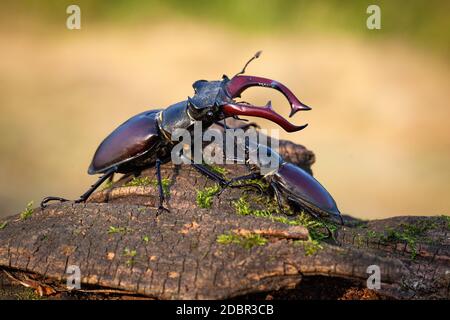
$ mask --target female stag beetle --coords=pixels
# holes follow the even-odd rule
[[[98,147],[88,170],[89,174],[103,174],[76,202],[85,202],[88,198],[101,184],[115,173],[132,173],[136,174],[149,167],[156,166],[156,171],[159,193],[159,205],[158,212],[163,208],[164,196],[161,179],[160,165],[170,161],[171,151],[176,142],[171,140],[172,132],[177,129],[186,129],[192,131],[196,121],[202,121],[202,127],[206,129],[213,124],[230,117],[236,117],[240,115],[258,117],[267,119],[277,124],[288,132],[295,132],[303,129],[307,125],[297,126],[291,123],[273,110],[269,103],[263,107],[237,102],[233,99],[240,97],[243,91],[250,87],[258,86],[272,88],[282,93],[290,103],[291,109],[290,117],[300,110],[311,110],[308,106],[304,105],[289,89],[279,82],[266,78],[243,75],[247,66],[253,59],[258,58],[261,52],[257,52],[245,65],[243,70],[230,79],[225,74],[220,81],[199,80],[193,83],[194,96],[163,109],[145,111],[129,119],[113,131]],[[206,167],[200,164],[191,164],[203,174],[225,185],[226,181],[222,179]],[[42,199],[41,208],[45,207],[47,202],[55,200],[63,202],[69,200],[53,196]]]
[[[248,186],[248,184],[240,184],[234,185],[235,182],[243,182],[246,180],[263,179],[268,183],[274,194],[280,211],[285,213],[284,204],[300,209],[317,219],[326,218],[330,218],[339,219],[343,225],[343,219],[335,201],[326,189],[311,175],[299,167],[291,163],[287,162],[276,152],[267,145],[259,144],[249,141],[237,145],[244,149],[245,159],[233,159],[246,164],[252,173],[230,179],[218,194],[219,195],[228,187]],[[328,230],[331,236],[331,231]],[[260,157],[264,155],[267,157]]]

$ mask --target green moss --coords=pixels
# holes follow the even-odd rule
[[[164,178],[162,178],[161,181],[162,186],[164,195],[167,196],[171,195],[170,194],[169,185],[170,187],[170,179]],[[155,178],[155,180],[152,180],[152,185],[158,188],[158,182]]]
[[[313,240],[322,240],[328,237],[327,227],[333,232],[337,229],[336,225],[332,223],[325,224],[324,222],[311,218],[310,216],[303,212],[294,217],[290,218],[285,215],[273,215],[279,213],[279,209],[276,203],[264,197],[257,198],[255,202],[265,206],[268,209],[253,209],[248,201],[246,196],[243,196],[232,203],[236,210],[236,213],[240,215],[251,215],[270,219],[273,221],[296,226],[303,226],[308,229]]]
[[[4,222],[0,224],[0,230],[4,229],[7,225],[8,223],[8,221],[4,221]]]
[[[260,235],[258,234],[238,235],[230,233],[226,234],[222,234],[218,236],[216,241],[221,244],[227,245],[230,244],[236,244],[241,246],[246,249],[249,249],[255,246],[262,246],[266,244],[268,240]]]
[[[442,215],[441,218],[443,219],[446,224],[447,231],[448,229],[450,232],[450,216]]]
[[[232,185],[250,184],[255,184],[259,186],[263,191],[266,191],[269,187],[269,185],[265,180],[261,179],[251,179],[247,180],[244,180],[238,181],[234,184]]]
[[[137,251],[135,250],[130,250],[129,248],[125,248],[124,251],[124,256],[131,257],[135,257],[137,255]]]
[[[396,229],[391,228],[387,228],[385,233],[378,236],[381,241],[386,243],[393,242],[403,242],[407,244],[410,248],[411,252],[411,258],[414,260],[418,254],[417,249],[417,243],[421,241],[428,242],[432,241],[426,237],[425,233],[430,230],[437,228],[438,226],[436,222],[432,220],[424,220],[411,224],[402,224]]]
[[[319,250],[323,249],[323,248],[318,240],[314,240],[310,235],[308,239],[309,240],[298,240],[294,241],[294,244],[303,246],[303,247],[305,251],[305,255],[308,256],[316,254]]]
[[[146,234],[145,236],[143,236],[142,240],[147,243],[151,240],[150,239]]]
[[[372,230],[367,231],[366,235],[369,240],[376,240],[386,244],[389,243],[396,243],[401,242],[406,243],[409,247],[411,251],[411,258],[415,259],[418,253],[417,250],[417,242],[423,242],[430,243],[433,241],[426,236],[426,232],[433,229],[440,227],[435,220],[424,220],[411,224],[407,224],[405,223],[401,224],[396,228],[388,228],[383,232],[379,232]],[[357,233],[355,240],[357,243],[360,240]]]
[[[353,243],[359,247],[363,246],[366,238],[362,235],[360,233],[356,233],[355,235],[354,233]]]
[[[364,228],[364,229],[368,228],[368,222],[363,220],[359,221],[357,221],[349,224],[349,226],[356,228]]]
[[[134,177],[134,178],[125,184],[124,186],[139,186],[143,187],[150,186],[158,187],[158,180],[156,179],[151,179],[148,177]],[[165,178],[161,178],[161,182],[163,189],[164,194],[167,196],[170,194],[169,187],[170,183],[170,179]]]
[[[281,210],[275,197],[269,198],[271,197],[263,196],[255,196],[257,197],[253,197],[252,201],[256,203],[256,204],[265,208],[273,213],[280,214],[284,216],[293,216],[296,214],[295,213],[290,206],[284,205]]]
[[[107,180],[104,184],[102,190],[104,190],[108,189],[112,187],[114,183],[112,180]]]
[[[333,233],[336,231],[337,227],[333,222],[329,222],[325,223],[324,221],[314,219],[309,215],[303,212],[300,215],[296,216],[294,221],[297,221],[298,225],[303,226],[309,230],[309,233],[313,240],[317,240],[319,241],[329,237],[327,229],[328,229]]]
[[[125,248],[124,251],[124,256],[128,258],[125,263],[126,263],[126,265],[130,267],[130,266],[134,265],[135,261],[135,257],[137,256],[137,251],[135,250],[130,250],[129,248]]]
[[[208,164],[204,163],[203,165],[207,168],[213,172],[222,176],[225,176],[228,172],[226,168],[219,166],[211,164]]]
[[[369,239],[381,239],[383,236],[383,234],[379,232],[377,232],[373,230],[369,230],[366,235],[367,235],[368,240]]]
[[[205,188],[204,190],[197,190],[197,194],[196,201],[197,205],[201,208],[210,208],[212,204],[214,195],[216,195],[220,190],[220,186],[216,184],[215,186]]]
[[[237,200],[232,202],[232,203],[235,208],[238,215],[251,215],[259,217],[271,217],[272,215],[271,211],[268,209],[260,210],[251,208],[250,205],[245,196],[243,196]]]
[[[30,288],[22,288],[24,289],[20,292],[15,294],[15,296],[17,299],[18,300],[41,300],[41,297],[36,293],[34,289]]]
[[[303,226],[309,230],[309,239],[305,241],[299,240],[293,242],[297,245],[302,245],[305,250],[305,255],[310,255],[314,254],[319,250],[323,249],[320,241],[328,237],[327,227],[333,232],[337,229],[336,225],[332,223],[325,224],[324,222],[314,219],[305,213],[303,212],[293,217],[289,217],[285,215],[278,215],[280,211],[276,202],[266,197],[257,197],[251,201],[266,209],[253,209],[246,196],[243,196],[237,200],[232,202],[237,214],[242,215],[250,215],[267,219],[289,225],[299,226]],[[226,234],[221,236],[216,240],[220,243],[243,243],[242,236]],[[292,214],[293,214],[290,208],[285,208]],[[268,240],[258,235],[258,237],[266,241]]]
[[[133,179],[126,183],[124,186],[141,186],[143,187],[152,185],[152,180],[148,177],[133,177]]]
[[[387,242],[397,242],[399,241],[406,242],[409,247],[410,247],[411,251],[411,258],[414,260],[417,254],[416,242],[417,240],[416,236],[412,235],[408,232],[403,232],[391,229],[387,229],[387,235],[386,235],[384,240]]]
[[[129,231],[129,229],[125,227],[121,227],[109,226],[108,230],[108,234],[115,234],[119,233],[123,234]]]
[[[25,209],[25,210],[20,213],[20,218],[21,220],[25,220],[29,218],[33,213],[33,201],[30,201],[27,205]]]

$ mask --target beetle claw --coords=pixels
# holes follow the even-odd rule
[[[163,211],[170,212],[170,210],[166,208],[162,205],[160,205],[157,210],[156,214],[157,218]]]
[[[51,201],[53,201],[66,202],[70,200],[64,198],[58,197],[48,196],[48,197],[43,198],[40,204],[40,208],[43,209],[45,209],[47,207],[47,203]]]

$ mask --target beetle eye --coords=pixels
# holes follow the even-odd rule
[[[213,116],[213,112],[212,111],[208,111],[207,114],[207,116],[212,117]]]

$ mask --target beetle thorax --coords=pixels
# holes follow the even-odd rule
[[[160,112],[158,119],[158,123],[159,127],[163,134],[166,138],[170,139],[174,130],[181,129],[188,129],[194,125],[195,120],[190,117],[187,111],[187,101],[183,101],[168,107]]]

